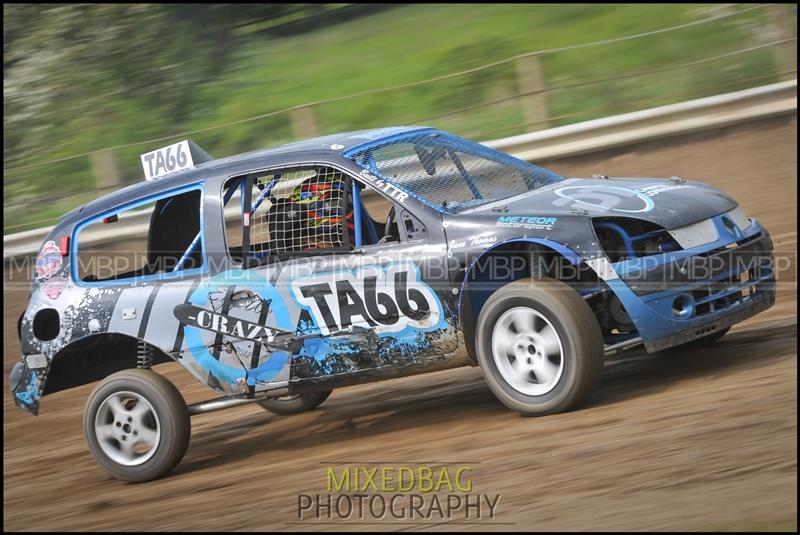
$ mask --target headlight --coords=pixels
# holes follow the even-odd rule
[[[749,227],[752,222],[744,213],[740,206],[737,206],[736,208],[726,213],[726,214],[736,225],[739,229],[743,231]]]
[[[611,263],[629,258],[636,258],[673,251],[681,250],[681,245],[663,228],[653,223],[629,218],[616,217],[612,218],[597,218],[593,219],[594,230],[606,255]]]

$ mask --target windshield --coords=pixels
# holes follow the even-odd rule
[[[344,155],[352,159],[381,178],[441,211],[453,213],[482,204],[520,194],[563,179],[551,171],[473,142],[432,129],[425,129],[374,141],[348,150]]]

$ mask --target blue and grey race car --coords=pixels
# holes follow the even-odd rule
[[[283,415],[314,409],[339,387],[461,366],[479,366],[492,392],[507,406],[525,415],[550,414],[575,407],[592,395],[602,375],[604,356],[639,346],[650,352],[678,346],[699,346],[717,341],[731,326],[771,306],[775,297],[772,243],[763,225],[745,216],[735,201],[709,185],[677,178],[567,178],[484,146],[432,128],[404,127],[369,130],[323,137],[217,160],[189,140],[142,155],[145,181],[100,198],[64,215],[46,239],[36,260],[29,305],[18,322],[23,358],[13,369],[10,382],[18,407],[37,415],[41,396],[98,380],[85,410],[84,429],[91,453],[114,477],[140,482],[164,475],[179,463],[189,443],[191,415],[252,402]],[[221,396],[188,407],[177,388],[150,368],[174,360]]]

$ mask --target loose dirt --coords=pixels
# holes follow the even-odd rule
[[[788,257],[781,269],[778,301],[772,309],[741,324],[711,348],[694,351],[673,351],[609,362],[600,389],[587,405],[570,413],[538,418],[521,418],[497,402],[473,367],[342,389],[317,410],[299,416],[277,417],[254,405],[194,417],[192,442],[182,463],[168,478],[136,486],[111,479],[90,457],[82,433],[82,412],[92,384],[44,397],[37,419],[16,409],[8,392],[7,374],[20,353],[15,323],[27,301],[27,288],[16,284],[21,276],[7,271],[4,280],[4,530],[217,530],[432,529],[618,530],[797,529],[797,306],[796,301],[797,191],[796,122],[780,119],[543,164],[567,176],[678,176],[710,182],[738,199],[747,215],[759,218],[773,235],[778,256]],[[298,494],[325,494],[326,468],[342,463],[365,465],[370,462],[469,465],[474,494],[500,495],[495,518],[457,518],[463,524],[402,524],[390,517],[374,525],[374,519],[298,519]],[[172,363],[157,368],[178,386],[190,403],[210,398],[214,394]]]

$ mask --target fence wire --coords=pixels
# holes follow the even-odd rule
[[[517,55],[469,69],[408,83],[362,91],[338,97],[310,102],[213,126],[105,148],[52,160],[3,169],[9,171],[27,169],[87,156],[101,152],[112,151],[148,144],[153,144],[225,128],[294,111],[299,109],[337,102],[370,95],[406,89],[463,76],[515,61],[525,57],[545,55],[592,47],[603,46],[679,30],[694,26],[711,23],[723,19],[744,14],[751,11],[766,7],[770,4],[762,4],[696,21],[646,32],[602,40],[535,51]]]
[[[384,116],[393,124],[414,124],[436,122],[430,125],[472,138],[540,126],[544,127],[592,118],[601,114],[633,111],[632,107],[645,108],[702,96],[750,87],[756,81],[773,82],[788,74],[796,74],[796,69],[776,68],[769,50],[796,45],[796,37],[775,40],[678,64],[585,79],[555,78],[536,90],[525,90],[512,80],[497,83],[494,93],[473,95],[469,77],[477,73],[487,76],[507,72],[506,65],[523,58],[555,54],[636,40],[738,16],[768,6],[758,5],[684,24],[636,34],[519,54],[473,68],[394,86],[373,89],[290,107],[204,128],[96,150],[52,160],[4,168],[6,187],[21,182],[7,175],[56,164],[48,173],[59,176],[59,164],[107,151],[123,151],[125,168],[132,169],[135,165],[125,149],[175,140],[256,121],[286,121],[287,131],[292,111],[310,107],[339,131],[375,126],[366,115],[361,119],[341,116],[334,105],[348,99],[363,99],[365,109],[379,105],[392,110]],[[22,198],[18,203],[4,203],[5,220],[13,224],[4,225],[4,232],[55,222],[59,217],[25,220],[33,207],[57,206],[64,211],[75,207],[80,197],[96,196],[123,184],[71,193],[67,191],[55,198],[51,195]],[[440,107],[443,112],[412,119],[406,115],[404,101],[434,92],[422,86],[458,80]],[[674,72],[675,87],[667,94],[651,90],[651,84],[627,86],[624,95],[619,90],[623,82],[660,74]],[[546,95],[554,103],[540,118],[533,120],[521,113],[519,103],[526,107],[526,99]],[[702,66],[707,71],[694,73],[695,78],[682,74]],[[453,107],[459,93],[465,105]],[[583,88],[593,88],[591,93],[579,93]],[[567,109],[559,100],[572,103]],[[714,64],[714,70],[704,67]],[[598,99],[606,101],[597,106]]]

